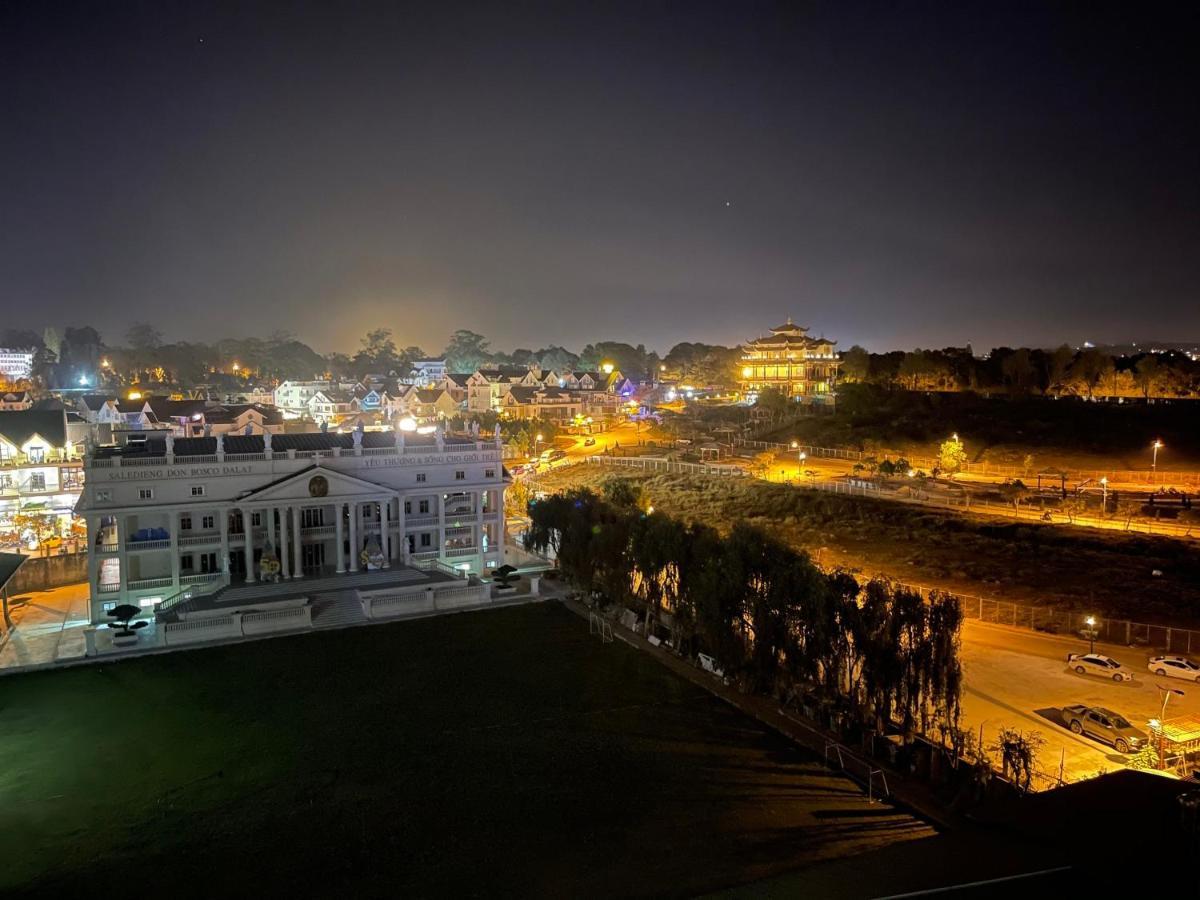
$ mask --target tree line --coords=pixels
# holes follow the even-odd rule
[[[928,600],[900,585],[878,579],[862,583],[848,572],[824,572],[804,553],[791,548],[759,527],[739,522],[726,537],[707,524],[679,520],[650,510],[637,487],[627,480],[610,479],[599,494],[583,488],[531,501],[526,546],[541,554],[553,549],[562,573],[584,591],[599,593],[609,602],[641,609],[651,631],[668,613],[673,644],[683,655],[710,654],[727,674],[751,690],[784,698],[812,695],[879,731],[894,722],[905,735],[937,734],[956,747],[964,739],[958,729],[962,674],[959,652],[962,614],[956,597],[934,593]]]
[[[1097,348],[1073,349],[1064,345],[1052,350],[1001,347],[981,358],[975,356],[970,347],[872,353],[857,345],[842,354],[841,378],[845,381],[922,391],[971,391],[1026,396],[1031,395],[1095,397],[1166,398],[1200,396],[1200,363],[1181,351],[1153,352],[1119,355]]]

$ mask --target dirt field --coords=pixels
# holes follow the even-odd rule
[[[1164,538],[1148,538],[1054,525],[1004,523],[968,515],[911,507],[885,501],[822,494],[755,480],[672,474],[648,475],[589,466],[563,469],[539,481],[543,489],[552,490],[574,485],[596,487],[610,477],[627,477],[640,482],[650,503],[664,512],[726,528],[740,518],[771,528],[827,565],[837,565],[970,594],[1041,604],[1059,604],[1107,616],[1180,626],[1200,627],[1200,547]]]

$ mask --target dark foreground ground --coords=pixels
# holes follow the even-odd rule
[[[0,838],[3,842],[0,893],[24,890],[50,895],[340,895],[683,895],[719,889],[933,835],[928,825],[887,806],[867,804],[856,786],[716,699],[623,644],[600,645],[580,620],[554,603],[267,641],[0,679]],[[943,839],[920,841],[927,851]]]

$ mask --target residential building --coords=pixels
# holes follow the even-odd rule
[[[357,410],[354,395],[344,390],[326,387],[316,391],[310,398],[307,405],[307,413],[315,421],[323,424],[336,425]]]
[[[500,413],[506,418],[515,419],[540,419],[558,422],[570,422],[578,416],[586,416],[583,394],[554,387],[516,385],[511,387],[502,397]]]
[[[460,405],[446,389],[436,388],[423,389],[412,385],[397,401],[393,408],[400,417],[409,417],[420,423],[434,423],[452,418],[460,412]]]
[[[32,373],[34,354],[33,349],[13,348],[0,348],[0,374],[6,381],[20,381],[29,379]]]
[[[150,609],[187,591],[198,592],[275,577],[289,580],[403,565],[441,565],[476,574],[503,563],[505,475],[498,436],[482,440],[478,435],[408,434],[398,430],[384,433],[321,433],[152,440],[139,449],[95,448],[84,461],[88,488],[79,506],[88,528],[92,623],[100,622],[116,604],[129,603]]]
[[[447,363],[444,359],[428,359],[414,360],[411,364],[411,371],[404,381],[409,384],[420,386],[432,386],[442,381],[447,372]]]
[[[27,391],[16,391],[14,392],[8,392],[0,395],[0,411],[22,411],[31,409],[33,405],[32,395]]]
[[[740,388],[744,394],[754,394],[767,388],[775,388],[788,397],[807,403],[830,403],[834,402],[839,361],[834,349],[836,341],[808,336],[808,328],[796,325],[789,318],[785,324],[770,329],[770,334],[745,343],[742,348]]]
[[[86,428],[69,429],[66,411],[60,410],[0,411],[0,543],[7,549],[37,550],[39,543],[53,536],[70,536],[75,505],[79,500],[83,484],[83,468],[81,452]]]
[[[289,380],[281,383],[274,391],[274,405],[282,411],[286,417],[296,418],[309,413],[309,402],[318,391],[332,389],[336,386],[328,380],[304,381],[295,381]]]

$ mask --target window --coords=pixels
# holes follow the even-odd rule
[[[465,471],[461,470],[457,470],[455,473],[455,480],[465,480],[465,475],[466,475]]]
[[[192,523],[190,515],[183,515],[180,519],[180,530],[191,530],[192,526]]]
[[[212,573],[217,571],[217,554],[214,552],[200,554],[200,568],[202,573]]]
[[[153,488],[139,488],[139,500],[149,500],[154,498],[154,492]]]
[[[206,530],[210,530],[214,528],[215,524],[215,519],[213,515],[206,515],[202,517],[202,528]]]
[[[419,512],[423,514],[428,514],[430,510],[429,500],[420,500],[419,503]]]
[[[409,515],[412,511],[412,506],[411,501],[406,500],[404,503],[404,512]]]
[[[44,461],[45,457],[45,448],[40,446],[28,448],[28,456],[30,461],[36,463],[40,463]]]
[[[201,497],[205,495],[205,485],[191,485],[191,496],[196,497]]]
[[[431,547],[431,533],[422,533],[420,542],[422,547]]]
[[[29,483],[29,490],[34,491],[44,491],[46,488],[45,474],[41,472],[37,472],[35,473],[31,473]]]
[[[180,566],[181,572],[190,573],[193,569],[193,556],[190,554],[183,554],[180,559]]]
[[[261,512],[252,512],[251,517],[251,523],[252,527],[261,527],[262,523],[262,516]]]
[[[491,479],[495,477],[495,469],[490,468],[485,470],[485,478]]]
[[[112,498],[112,494],[111,490],[103,490],[97,489],[95,492],[95,498],[96,502],[111,502]]]
[[[301,510],[301,528],[309,528],[320,527],[324,525],[323,516],[324,509],[321,506],[316,508],[305,508]]]
[[[416,473],[416,482],[420,483],[424,483],[426,480],[426,473]]]

